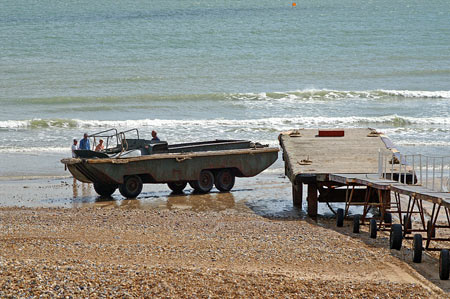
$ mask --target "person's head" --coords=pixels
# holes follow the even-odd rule
[[[101,145],[103,144],[103,140],[101,138],[99,141],[100,146]]]
[[[157,135],[157,133],[154,129],[151,134],[153,136],[151,137],[156,137]]]
[[[87,139],[88,138],[88,134],[86,133],[84,133],[84,139]]]
[[[76,145],[77,145],[77,141],[78,143],[77,139],[73,139],[73,144]]]

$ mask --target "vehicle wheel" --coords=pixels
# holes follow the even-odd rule
[[[131,175],[133,176],[129,176],[125,177],[123,184],[119,184],[119,190],[122,195],[127,198],[135,198],[141,193],[143,185],[142,181],[140,177],[136,175]]]
[[[403,219],[404,231],[405,229],[405,234],[409,234],[412,232],[408,231],[412,229],[412,227],[411,219],[409,219],[408,220],[407,215],[404,215]]]
[[[377,235],[377,223],[375,219],[371,219],[369,224],[369,228],[370,238],[372,238],[376,239]]]
[[[344,222],[344,209],[340,208],[338,209],[337,210],[337,215],[336,213],[337,218],[336,219],[337,223],[337,227],[342,227]]]
[[[422,236],[421,234],[415,234],[413,240],[413,262],[416,263],[421,263],[422,259],[422,253],[423,249]]]
[[[427,225],[427,230],[428,234],[427,235],[432,237],[432,238],[436,237],[436,228],[434,228],[431,232],[430,234],[430,232],[432,225],[431,220],[428,220]]]
[[[439,276],[441,280],[448,280],[449,278],[450,271],[449,267],[450,259],[449,254],[449,250],[447,249],[442,249],[440,253],[439,266]]]
[[[392,224],[392,214],[390,213],[385,213],[384,218],[384,222],[387,224]]]
[[[200,193],[208,193],[212,188],[214,184],[214,176],[212,172],[208,170],[202,170],[200,174],[199,179],[200,180],[191,182],[191,186],[195,189],[194,190]]]
[[[111,196],[116,190],[118,185],[114,184],[110,184],[94,183],[94,189],[98,195],[107,197]]]
[[[222,192],[226,192],[230,191],[233,187],[235,182],[235,176],[230,169],[221,169],[217,174],[215,178],[215,182],[214,183],[217,189]]]
[[[353,233],[360,233],[360,215],[355,215],[353,219]]]
[[[167,185],[173,192],[178,193],[182,193],[182,192],[187,185],[187,182],[169,182]]]
[[[402,241],[403,237],[402,230],[402,226],[399,224],[396,224],[392,225],[390,233],[390,249],[393,249],[400,250],[402,246]]]

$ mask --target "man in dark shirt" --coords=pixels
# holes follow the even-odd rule
[[[88,134],[86,133],[84,133],[84,138],[80,140],[79,145],[79,149],[82,150],[90,150],[90,142],[88,138]]]
[[[152,134],[151,132],[153,138],[150,140],[153,142],[158,142],[161,140],[157,137],[157,133],[154,129],[152,132]]]

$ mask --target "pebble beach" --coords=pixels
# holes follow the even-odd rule
[[[383,237],[373,241],[366,236],[352,235],[349,226],[340,231],[334,230],[330,221],[324,220],[319,223],[308,219],[272,218],[233,210],[197,212],[186,210],[149,210],[88,207],[76,208],[0,208],[0,297],[18,298],[23,297],[165,297],[198,298],[248,297],[337,298],[360,297],[397,298],[402,297],[441,298],[449,295],[385,247]]]

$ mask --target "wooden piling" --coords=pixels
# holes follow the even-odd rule
[[[307,199],[308,205],[308,216],[312,217],[316,217],[318,213],[318,193],[317,184],[313,183],[309,183],[311,184],[308,184],[308,195]]]
[[[302,208],[303,190],[303,184],[300,182],[296,184],[292,184],[292,190],[293,202],[293,206]]]

